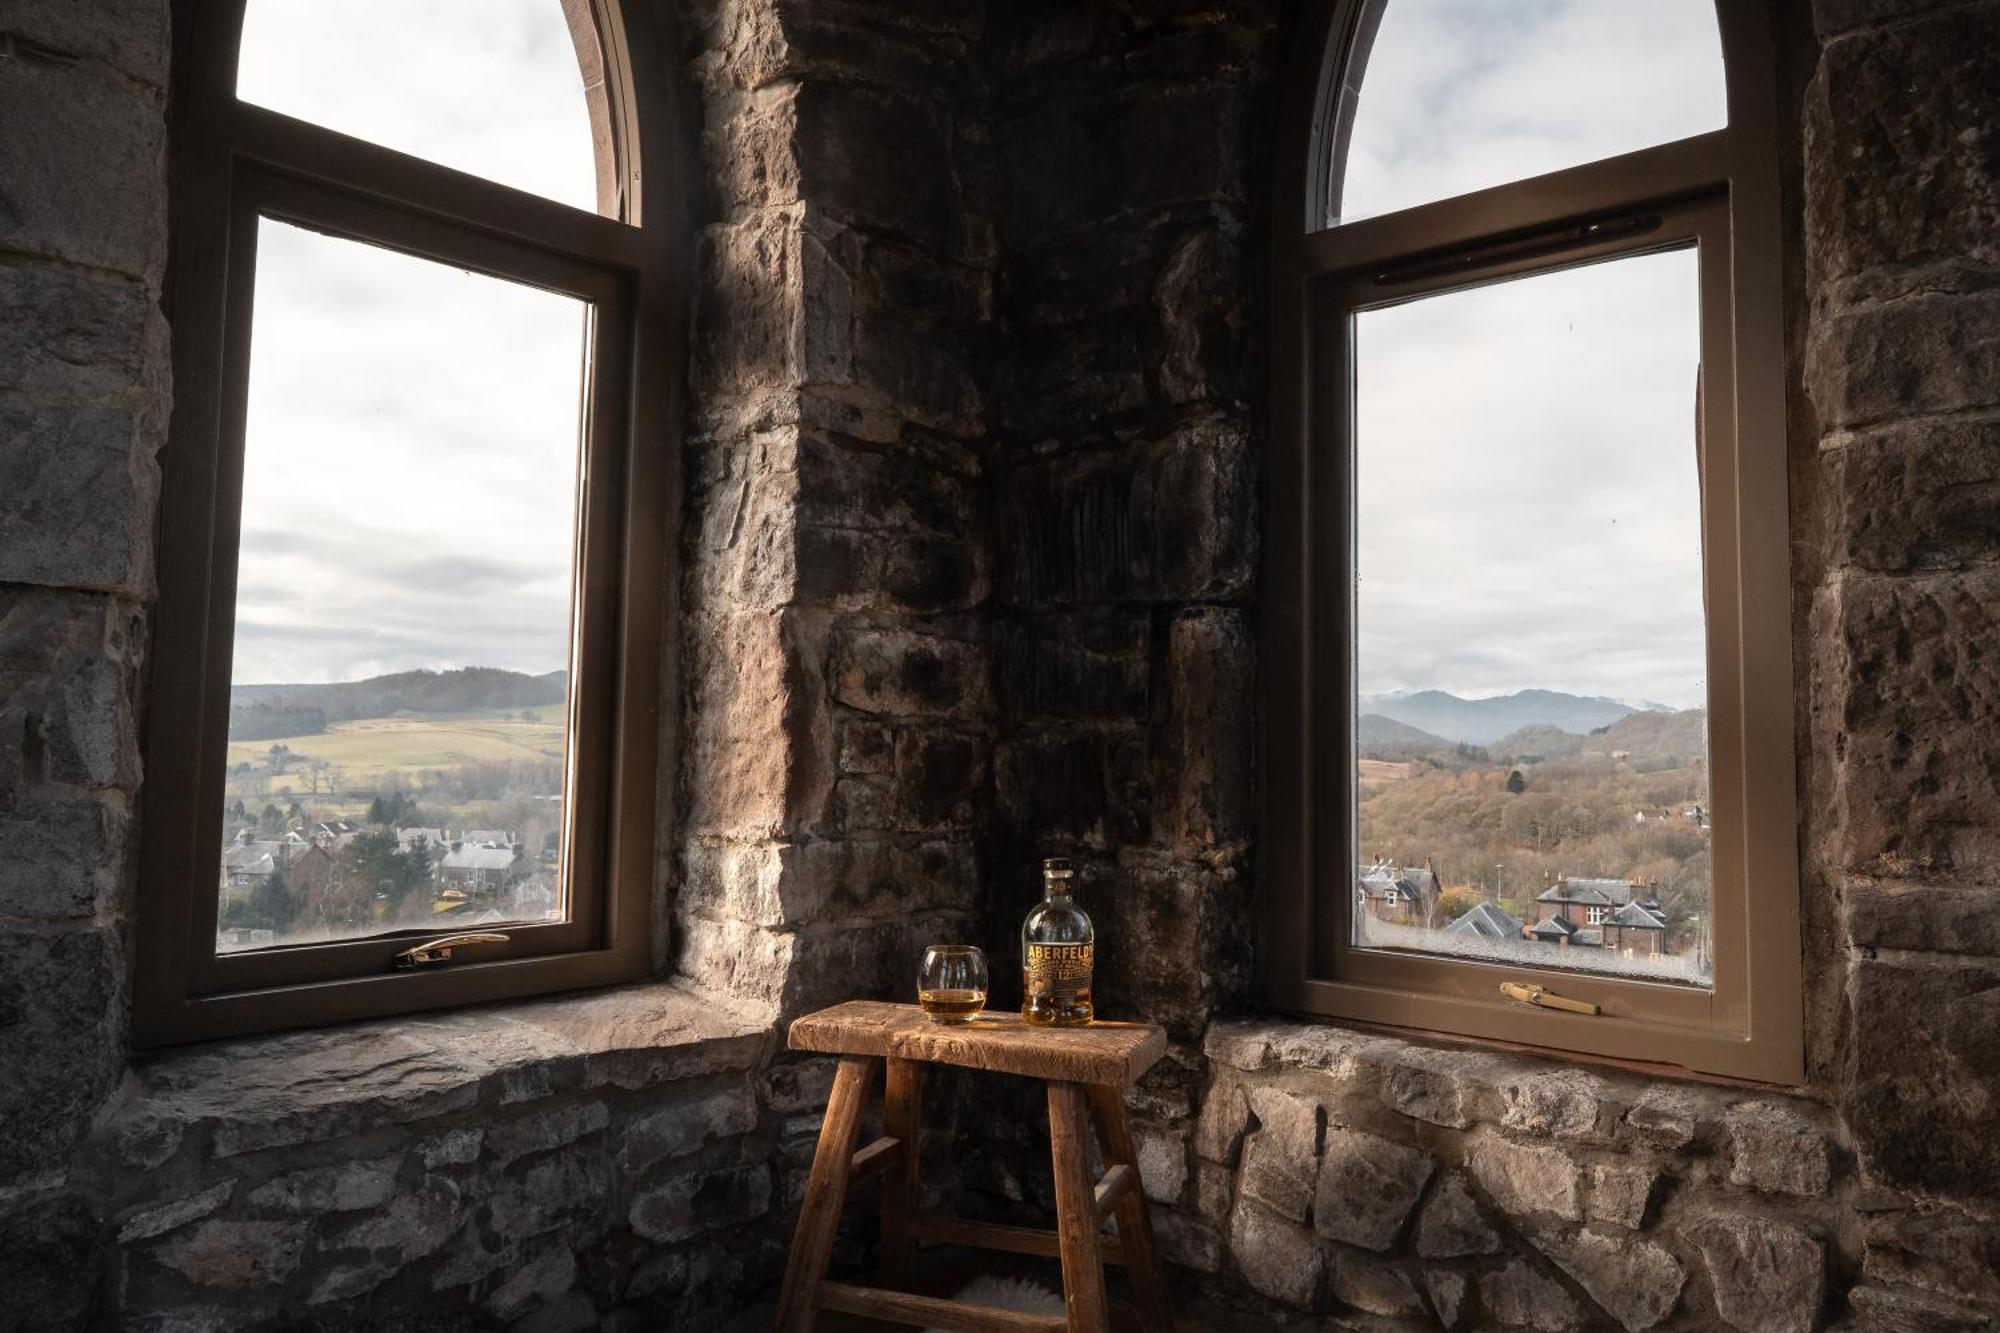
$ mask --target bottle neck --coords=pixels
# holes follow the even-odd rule
[[[1067,903],[1073,897],[1073,886],[1071,882],[1066,880],[1045,880],[1045,899]]]

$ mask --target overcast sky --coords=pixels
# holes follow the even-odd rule
[[[1699,352],[1696,253],[1686,250],[1544,275],[1358,315],[1356,337],[1359,675],[1362,693],[1438,688],[1472,698],[1537,687],[1683,707],[1703,704],[1705,671],[1694,415]],[[1713,7],[1702,0],[1390,0],[1359,98],[1343,210],[1349,217],[1380,213],[1718,128],[1727,119]]]
[[[1363,315],[1358,330],[1362,690],[1440,688],[1478,696],[1537,686],[1686,705],[1701,702],[1703,673],[1692,415],[1697,360],[1692,254],[1622,262]],[[421,666],[493,665],[542,672],[565,665],[582,307],[572,301],[266,221],[260,243],[236,653],[238,682],[341,680]],[[1374,214],[1716,128],[1725,120],[1713,8],[1703,0],[1390,0],[1360,96],[1343,205],[1348,217]],[[573,53],[556,0],[250,0],[238,90],[245,99],[588,209],[596,195],[587,113]]]
[[[567,666],[571,550],[585,306],[570,299],[266,220],[260,226],[234,671],[237,683],[347,680],[420,667],[494,666],[539,673]],[[558,3],[548,0],[250,0],[238,90],[247,100],[586,208],[595,206],[595,170],[580,75]]]

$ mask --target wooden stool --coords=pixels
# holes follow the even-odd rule
[[[1122,1095],[1165,1051],[1165,1031],[1150,1024],[1096,1023],[1083,1029],[1028,1026],[1017,1014],[986,1014],[970,1025],[935,1025],[916,1006],[858,1000],[800,1018],[789,1028],[791,1049],[841,1055],[794,1236],[778,1307],[778,1333],[810,1333],[815,1309],[843,1312],[896,1323],[982,1333],[1106,1333],[1109,1325],[1101,1261],[1126,1264],[1146,1333],[1172,1329],[1156,1262],[1153,1236]],[[922,1073],[929,1062],[1046,1080],[1058,1218],[1056,1232],[916,1215]],[[1067,1317],[1023,1314],[899,1291],[908,1281],[911,1244],[921,1240],[1061,1258]],[[823,1280],[849,1183],[884,1173],[879,1288]],[[884,1071],[885,1135],[856,1152],[854,1142],[867,1083],[880,1066]],[[1091,1181],[1085,1122],[1094,1121],[1107,1171]],[[1118,1237],[1100,1235],[1102,1220],[1116,1211]]]

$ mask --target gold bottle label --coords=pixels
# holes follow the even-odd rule
[[[1089,944],[1052,944],[1032,943],[1027,945],[1024,969],[1027,990],[1030,996],[1054,999],[1073,999],[1089,996],[1091,989],[1094,946]]]

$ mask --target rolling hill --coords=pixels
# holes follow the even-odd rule
[[[1469,700],[1443,691],[1429,690],[1414,693],[1366,696],[1360,699],[1360,711],[1405,724],[1448,742],[1482,745],[1497,741],[1527,726],[1549,726],[1574,734],[1585,734],[1635,713],[1630,706],[1608,698],[1579,696],[1551,690],[1527,689],[1509,695]]]
[[[458,714],[484,710],[560,706],[566,695],[567,673],[561,670],[534,676],[495,668],[470,667],[446,671],[422,670],[389,674],[357,681],[320,684],[264,684],[231,687],[231,733],[236,739],[250,739],[253,732],[262,735],[304,734],[307,728],[290,731],[273,730],[273,725],[291,725],[291,720],[319,715],[320,726],[356,719],[393,717],[399,714]]]

